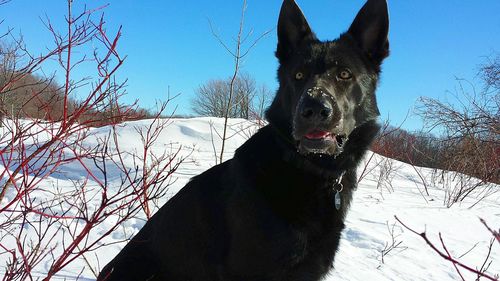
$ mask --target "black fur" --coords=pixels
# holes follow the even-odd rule
[[[267,112],[269,124],[260,130],[236,151],[234,158],[214,167],[194,178],[150,219],[143,228],[103,270],[97,280],[155,280],[178,281],[234,280],[257,281],[318,281],[331,269],[344,225],[344,221],[356,184],[356,166],[379,130],[376,122],[378,111],[374,94],[382,61],[388,54],[388,18],[386,0],[368,0],[347,32],[334,41],[320,42],[312,32],[300,10],[293,0],[284,0],[278,25],[278,46],[276,55],[280,62],[278,73],[280,87],[274,100]],[[334,205],[335,181],[342,179],[341,205],[338,211]]]

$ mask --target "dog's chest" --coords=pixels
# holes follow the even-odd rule
[[[295,206],[294,211],[286,212],[288,205],[281,206],[284,210],[262,199],[259,193],[249,193],[237,196],[240,202],[230,215],[231,236],[228,259],[232,273],[243,273],[251,268],[253,273],[276,272],[272,275],[288,274],[294,268],[306,265],[318,267],[317,272],[322,272],[331,266],[343,225],[340,214],[334,207],[332,194],[323,194],[315,200],[312,198]],[[251,200],[252,204],[248,204],[248,198],[252,198],[257,200]]]

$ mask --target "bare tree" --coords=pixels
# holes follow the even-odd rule
[[[29,58],[28,54],[24,48],[24,42],[20,39],[16,39],[11,42],[0,41],[0,124],[3,124],[4,117],[10,115],[13,117],[24,117],[28,115],[39,118],[43,118],[40,114],[44,111],[39,109],[49,103],[57,104],[58,97],[62,96],[57,86],[53,81],[53,77],[44,77],[37,75],[31,70],[28,74],[23,67],[25,61],[34,62],[33,58]],[[55,114],[55,110],[51,112]]]
[[[259,111],[258,107],[263,105],[266,100],[261,101],[261,96],[267,92],[261,92],[267,88],[264,84],[258,90],[255,79],[246,73],[240,73],[234,82],[233,91],[233,100],[229,109],[227,109],[231,88],[231,78],[223,80],[219,79],[211,80],[200,86],[195,92],[195,96],[191,101],[192,111],[201,116],[222,117],[228,112],[230,118],[241,118],[248,119],[254,117],[254,113]]]
[[[245,33],[244,28],[245,16],[247,5],[247,1],[243,0],[238,32],[236,37],[234,40],[235,44],[233,48],[227,45],[217,32],[216,33],[210,21],[209,23],[212,33],[219,43],[230,55],[233,59],[234,63],[233,72],[230,79],[229,86],[229,92],[225,104],[223,117],[224,121],[223,134],[216,133],[222,138],[220,153],[219,154],[219,163],[223,162],[223,157],[225,148],[225,144],[228,137],[228,120],[231,116],[231,110],[237,98],[236,86],[241,67],[242,61],[262,38],[269,34],[271,30],[266,31],[259,36],[252,42],[249,45],[246,49],[244,48],[248,40],[252,34],[254,30]]]
[[[235,108],[237,114],[240,118],[249,119],[251,111],[253,107],[253,101],[256,94],[256,84],[255,80],[249,74],[245,73],[240,73],[235,82],[235,97],[233,105]]]
[[[256,101],[254,104],[254,108],[252,112],[252,117],[250,118],[254,119],[259,120],[259,122],[264,119],[265,113],[266,108],[267,108],[272,100],[273,96],[271,90],[264,84],[263,84],[258,88],[256,96]]]
[[[196,94],[195,98],[191,102],[192,111],[199,115],[204,116],[223,117],[225,112],[225,106],[228,98],[224,96],[228,93],[227,90],[227,84],[222,80],[210,80],[202,85],[198,87],[195,93]]]
[[[14,64],[15,54],[13,48],[9,48],[5,43],[0,42],[0,87],[4,89],[3,85],[5,85],[9,79],[12,74],[11,72],[14,68]],[[4,119],[8,111],[7,107],[9,96],[6,90],[2,91],[4,92],[0,92],[0,127],[4,127],[3,126]]]
[[[478,187],[488,182],[500,183],[500,153],[500,91],[498,87],[500,79],[498,72],[500,65],[500,60],[498,57],[488,64],[481,67],[480,74],[485,86],[481,90],[477,91],[475,86],[471,83],[462,79],[458,79],[458,89],[450,96],[454,97],[450,102],[427,97],[421,97],[416,112],[424,119],[427,129],[441,134],[439,139],[441,152],[439,155],[441,164],[440,168],[444,170],[455,171],[469,176],[459,179],[460,184],[453,190],[450,199],[450,203],[461,201],[470,194]],[[471,177],[480,178],[479,182]],[[461,176],[455,173],[453,177]]]
[[[500,90],[500,54],[497,54],[487,60],[489,61],[480,66],[479,74],[484,81],[487,88],[485,89],[492,89],[497,91]]]

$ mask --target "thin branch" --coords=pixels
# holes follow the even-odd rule
[[[498,281],[498,278],[485,273],[466,265],[452,257],[444,245],[444,241],[442,240],[441,233],[439,233],[440,240],[445,251],[444,253],[436,247],[428,238],[426,232],[418,232],[409,227],[404,223],[396,216],[394,216],[397,221],[404,227],[408,230],[416,235],[421,237],[425,241],[428,246],[444,259],[450,261],[456,269],[459,274],[462,278],[464,280],[458,268],[458,266],[468,271],[476,274],[481,277],[494,281]]]

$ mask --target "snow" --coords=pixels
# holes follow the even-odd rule
[[[450,191],[445,186],[451,186],[453,182],[431,184],[432,170],[412,166],[368,152],[359,169],[359,174],[366,172],[356,192],[348,215],[339,250],[335,260],[334,268],[325,280],[460,280],[451,263],[438,256],[422,239],[396,222],[395,215],[407,225],[419,232],[426,231],[428,238],[441,250],[438,233],[441,233],[447,248],[455,258],[465,254],[460,261],[475,268],[481,267],[487,254],[492,236],[478,219],[483,218],[493,229],[499,229],[500,222],[500,187],[493,185],[487,187],[491,194],[478,202],[482,195],[480,190],[467,199],[448,208],[445,203]],[[181,148],[181,154],[188,157],[174,175],[175,181],[159,204],[163,204],[182,187],[192,177],[213,166],[216,162],[214,147],[219,151],[220,141],[215,131],[222,133],[223,120],[215,118],[194,118],[190,119],[171,119],[151,149],[158,153]],[[117,230],[104,241],[111,244],[85,256],[93,268],[101,267],[114,257],[124,245],[123,240],[129,238],[145,224],[143,216],[126,221],[121,229]],[[137,153],[142,152],[140,131],[151,124],[151,119],[124,123],[117,128],[120,147],[124,152]],[[259,128],[256,124],[242,119],[231,119],[229,129],[229,136],[224,159],[232,157],[234,150]],[[60,189],[71,188],[76,180],[84,178],[81,165],[75,162],[62,166],[58,172],[40,182],[48,189],[53,187],[55,182]],[[85,259],[78,259],[63,270],[52,280],[96,280]],[[110,127],[92,128],[82,146],[94,146],[109,135]],[[492,250],[488,272],[492,275],[500,273],[500,244],[494,243]],[[49,261],[44,261],[32,271],[35,277],[43,277],[48,269]],[[120,169],[109,168],[107,177],[111,182],[120,180]],[[106,220],[92,235],[102,234],[114,222]],[[382,252],[385,247],[392,244],[392,238],[399,244],[382,258]],[[0,276],[9,256],[0,253]],[[462,270],[465,280],[476,280],[475,275]],[[427,180],[428,196],[416,170]],[[129,157],[123,160],[130,168],[134,167],[133,157]],[[5,245],[15,248],[10,240],[0,240]],[[383,167],[390,167],[391,173],[385,173]],[[60,234],[54,233],[58,239],[63,239]],[[0,239],[5,236],[0,229]]]

